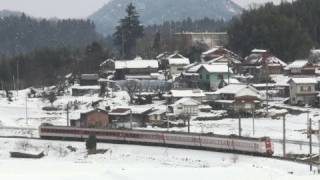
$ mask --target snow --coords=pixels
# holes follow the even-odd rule
[[[157,60],[149,60],[136,59],[132,60],[119,60],[115,61],[115,69],[130,69],[147,68],[155,68],[157,69],[159,67],[158,62]]]
[[[266,53],[267,51],[268,50],[260,49],[254,49],[250,52],[253,53]]]
[[[243,84],[230,84],[216,91],[216,94],[236,94],[242,90],[246,88],[249,88],[257,94],[258,94],[258,91],[256,89],[249,85]]]
[[[180,105],[178,104],[193,106],[200,105],[200,102],[197,101],[193,99],[189,98],[183,98],[179,100],[174,103],[174,105]]]
[[[288,81],[290,82],[291,81],[296,84],[316,84],[318,83],[317,79],[313,78],[292,78]]]
[[[113,179],[117,180],[128,179],[172,179],[181,178],[185,180],[204,179],[210,179],[214,178],[232,180],[236,177],[241,180],[256,179],[289,179],[317,179],[320,177],[311,174],[307,165],[277,160],[240,155],[228,154],[206,151],[200,151],[181,149],[175,149],[163,147],[150,147],[130,145],[98,144],[98,148],[109,149],[106,154],[86,156],[83,142],[73,142],[38,140],[6,139],[1,138],[0,143],[0,179],[13,179],[30,178],[34,180],[41,179],[98,179]],[[0,98],[0,127],[0,135],[16,135],[37,137],[37,127],[43,122],[48,122],[57,125],[66,125],[66,111],[63,109],[59,111],[49,112],[40,109],[50,103],[37,98],[28,99],[28,125],[25,119],[25,96],[28,90],[24,90],[14,94],[13,102],[9,102],[4,98]],[[282,119],[278,118],[260,117],[255,117],[255,135],[252,131],[252,116],[242,117],[243,135],[253,137],[269,136],[275,141],[275,155],[282,155],[282,145],[276,141],[282,138]],[[191,119],[191,132],[212,132],[218,134],[238,134],[238,118],[226,118],[221,115],[221,111],[213,110],[207,113],[199,112],[199,117],[219,116],[221,120],[198,121]],[[292,114],[288,113],[286,117],[287,131],[287,139],[302,142],[307,142],[306,134],[307,120],[306,110],[310,111],[309,115],[312,119],[313,128],[317,129],[320,118],[319,109],[296,107],[301,113]],[[79,101],[79,109],[70,109],[70,119],[79,118],[80,112],[91,110],[91,103],[100,99],[97,95],[77,97],[66,95],[58,98],[54,105],[63,107],[69,102]],[[38,152],[44,150],[47,156],[40,160],[17,159],[9,158],[9,151],[21,151],[21,146],[26,141],[31,145],[25,150],[29,152]],[[129,100],[128,94],[124,91],[112,92],[113,98],[106,98],[102,107],[109,105],[113,107],[127,107]],[[306,144],[295,144],[287,143],[287,153],[309,153]],[[163,111],[166,107],[161,100],[152,105],[135,106],[142,108],[152,106]],[[270,102],[269,105],[285,108],[293,108],[292,106],[284,105],[280,102]],[[171,127],[169,131],[187,131],[187,127]],[[283,113],[286,111],[279,109],[268,109],[271,114]],[[65,147],[69,145],[77,148],[77,152],[71,152]],[[176,95],[192,93],[192,91],[176,91]],[[167,130],[162,128],[154,128],[149,126],[144,129],[157,130]],[[4,126],[23,127],[26,129],[11,129]],[[318,151],[317,147],[314,147],[314,152]],[[317,142],[315,134],[313,140]]]
[[[244,88],[238,91],[235,95],[235,97],[255,97],[259,99],[261,98],[259,93],[251,88],[247,87],[245,88]]]
[[[296,60],[290,64],[285,68],[289,70],[291,69],[298,68],[302,68],[308,64],[308,60]]]
[[[194,89],[195,90],[171,90],[170,93],[173,97],[204,97],[205,95],[202,90],[198,90]]]
[[[212,64],[204,64],[201,66],[205,69],[210,73],[233,73],[233,72],[230,67],[228,71],[228,64],[224,63],[214,63]]]
[[[174,53],[170,55],[169,55],[167,59],[168,59],[169,66],[170,65],[189,65],[190,63],[189,59],[178,53]]]
[[[213,178],[218,179],[232,180],[236,178],[239,180],[253,180],[259,178],[259,180],[266,180],[273,179],[277,180],[290,179],[300,179],[313,180],[319,177],[310,173],[307,165],[265,158],[253,157],[242,155],[229,154],[206,151],[201,151],[160,147],[151,147],[131,145],[98,144],[98,148],[102,148],[108,150],[105,154],[87,155],[82,142],[42,141],[33,140],[9,139],[0,139],[0,179],[18,180],[31,178],[34,180],[46,179],[50,180],[63,179],[90,179],[101,180],[110,179],[114,180],[141,179],[153,179],[157,180],[168,179],[177,179],[192,180],[197,179],[208,180]],[[24,144],[28,144],[25,149],[30,150],[43,150],[47,156],[39,160],[19,159],[11,159],[9,156],[9,151],[21,150]],[[70,146],[76,149],[76,152],[72,152],[65,147]]]

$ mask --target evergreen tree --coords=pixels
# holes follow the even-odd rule
[[[90,154],[91,153],[92,153],[96,151],[97,144],[97,140],[95,135],[93,134],[92,133],[86,141],[86,148]]]
[[[126,11],[127,15],[122,19],[120,20],[119,24],[116,28],[116,31],[113,36],[115,45],[117,45],[118,46],[123,58],[128,59],[133,58],[136,54],[136,44],[138,39],[142,37],[143,37],[143,27],[140,23],[138,14],[135,7],[134,7],[132,3],[130,3],[127,7]]]
[[[157,32],[155,35],[152,48],[153,48],[153,49],[156,54],[156,55],[160,54],[161,48],[161,37],[160,32]]]

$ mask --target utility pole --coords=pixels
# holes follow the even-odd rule
[[[20,87],[19,86],[20,82],[19,81],[19,60],[17,60],[17,65],[16,63],[17,68],[16,66],[17,72],[17,80],[16,78],[17,82],[17,90],[16,93],[17,91],[17,95],[18,97],[18,92]]]
[[[28,96],[26,96],[25,103],[25,109],[26,107],[25,112],[26,125],[28,125],[28,106],[27,108],[28,104],[27,105],[28,98],[27,100]]]
[[[252,105],[252,118],[253,122],[252,120],[253,132],[253,137],[255,134],[255,117],[254,110],[255,112],[254,105],[253,103]]]
[[[188,119],[188,133],[190,133],[190,121],[191,117],[188,113],[187,117]]]
[[[312,121],[310,117],[309,119],[309,111],[308,113],[308,134],[307,132],[309,139],[309,159],[310,167],[310,171],[312,171]]]
[[[318,122],[318,142],[319,148],[318,146],[319,150],[318,163],[318,174],[320,174],[320,119]]]
[[[238,111],[238,126],[239,130],[238,128],[239,136],[241,136],[242,130],[241,124],[241,120],[240,109]]]
[[[67,104],[67,126],[69,126],[69,101]]]
[[[283,157],[286,157],[286,114],[283,114]]]
[[[131,131],[133,128],[132,115],[132,109],[130,109],[130,127]]]

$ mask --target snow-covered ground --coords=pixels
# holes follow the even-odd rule
[[[116,180],[141,179],[180,179],[189,180],[199,179],[204,180],[208,179],[241,180],[290,180],[295,179],[314,180],[320,177],[309,172],[309,166],[301,164],[270,159],[240,155],[212,152],[180,149],[176,149],[161,147],[150,147],[131,145],[98,144],[98,148],[109,150],[104,154],[92,155],[88,156],[82,142],[43,141],[39,140],[7,139],[0,139],[0,179],[6,180],[37,179],[46,179],[53,180],[60,179],[64,180],[83,179],[93,179],[97,180],[108,179]],[[9,151],[22,151],[39,152],[44,151],[46,155],[44,158],[36,160],[22,159],[13,159],[9,157]],[[66,146],[71,146],[77,150],[72,153]]]
[[[14,139],[0,139],[0,179],[18,179],[29,177],[36,179],[79,179],[92,177],[96,179],[155,179],[172,178],[195,179],[210,179],[218,177],[218,179],[250,179],[291,179],[315,179],[320,177],[309,174],[309,169],[306,165],[263,158],[221,153],[159,147],[150,147],[127,145],[99,144],[99,148],[110,149],[106,154],[87,156],[84,147],[84,143],[76,142],[42,141]],[[37,128],[41,123],[47,122],[62,126],[66,124],[66,115],[65,107],[68,102],[78,102],[78,109],[70,109],[70,119],[79,118],[81,112],[92,110],[92,102],[100,99],[97,95],[78,97],[74,97],[67,95],[58,98],[54,105],[62,108],[58,111],[43,111],[41,107],[50,106],[50,103],[41,99],[33,98],[27,99],[27,121],[26,117],[26,100],[25,96],[27,89],[15,94],[12,102],[8,102],[6,98],[0,98],[0,135],[37,136]],[[218,134],[238,134],[238,119],[225,118],[217,121],[191,121],[191,132],[212,132]],[[307,113],[296,114],[287,114],[287,138],[292,140],[307,141],[305,130],[307,126]],[[255,118],[255,137],[268,136],[277,139],[282,139],[282,119]],[[18,150],[39,152],[44,150],[47,155],[44,159],[37,160],[15,159],[9,158],[9,152]],[[124,92],[115,92],[113,98],[105,99],[103,106],[128,106],[128,95]],[[243,136],[252,136],[252,117],[242,117]],[[287,144],[287,153],[309,153],[307,145]],[[313,125],[316,129],[319,113],[318,109],[310,109],[310,115],[313,119]],[[275,143],[275,154],[282,155],[282,147],[281,143]],[[65,147],[69,145],[77,148],[77,152],[71,152]],[[187,131],[187,128],[170,128],[170,131]],[[7,126],[28,128],[32,129],[8,129]],[[165,108],[159,101],[154,106]],[[167,130],[158,128],[148,127],[146,129]],[[221,111],[213,114],[221,115]],[[318,152],[316,146],[313,152]]]

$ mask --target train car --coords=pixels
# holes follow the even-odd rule
[[[96,136],[99,141],[122,143],[166,146],[175,147],[181,147],[197,149],[203,149],[216,150],[226,152],[237,152],[249,154],[255,154],[272,156],[273,152],[273,145],[269,137],[257,138],[242,137],[231,135],[216,135],[210,134],[188,133],[167,132],[155,131],[132,130],[120,129],[106,129],[84,128],[57,126],[55,126],[44,124],[39,127],[39,132],[40,138],[47,139],[83,140],[88,138],[92,134],[96,135]]]

